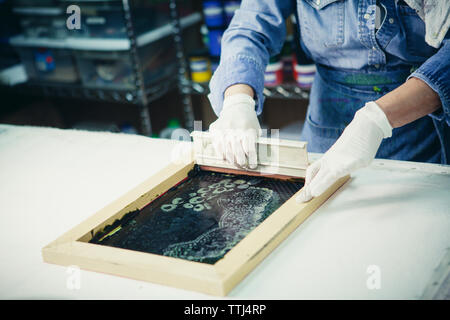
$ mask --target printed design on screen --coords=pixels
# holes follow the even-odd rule
[[[130,217],[111,226],[106,233],[96,235],[90,242],[121,248],[157,254],[200,262],[213,264],[219,260],[240,241],[303,186],[302,182],[284,181],[266,178],[198,171],[191,175],[183,182],[169,190],[141,210],[134,213]]]
[[[230,179],[225,179],[220,182],[211,186],[208,189],[198,190],[205,199],[205,207],[212,207],[208,202],[216,202],[217,206],[221,208],[223,213],[218,223],[218,227],[211,230],[191,241],[172,244],[164,251],[164,255],[188,259],[197,261],[210,260],[216,260],[223,256],[270,214],[275,206],[279,203],[279,197],[272,190],[251,186],[251,184],[239,179],[234,181]],[[218,199],[216,193],[226,193],[225,197]]]

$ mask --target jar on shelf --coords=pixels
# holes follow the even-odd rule
[[[200,52],[196,53],[192,53],[189,57],[189,63],[191,75],[191,81],[199,83],[207,83],[210,79],[212,74],[211,69],[211,65],[210,60],[206,53]]]
[[[211,69],[213,75],[214,73],[218,67],[220,62],[220,57],[218,57],[212,56],[211,58],[210,56],[211,68]]]

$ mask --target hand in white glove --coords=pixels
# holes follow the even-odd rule
[[[255,101],[248,94],[234,94],[225,98],[223,104],[223,108],[218,119],[210,125],[209,129],[216,154],[226,160],[230,163],[245,168],[247,167],[253,169],[257,167],[257,154],[256,147],[257,139],[261,133],[260,125],[255,110]]]
[[[369,165],[374,158],[381,143],[384,138],[391,137],[392,133],[392,128],[385,114],[374,101],[366,103],[364,107],[357,111],[351,123],[347,126],[342,134],[334,144],[322,157],[307,168],[304,188],[297,198],[297,202],[304,202],[308,201],[313,197],[317,197],[327,190],[336,180],[359,168]]]

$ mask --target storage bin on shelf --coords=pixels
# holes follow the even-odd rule
[[[304,65],[300,64],[294,62],[294,77],[298,86],[301,88],[306,89],[310,89],[314,80],[315,75],[316,71],[316,67],[315,64],[308,64]]]
[[[15,48],[18,53],[27,73],[29,79],[34,81],[45,82],[74,83],[78,81],[79,77],[71,51],[69,50],[55,48],[31,47],[20,46]]]

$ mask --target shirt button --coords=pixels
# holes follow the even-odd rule
[[[392,18],[391,18],[388,20],[390,24],[393,24],[394,23],[394,19]]]
[[[374,51],[376,51],[377,50],[375,46],[373,46],[372,49]]]
[[[320,0],[317,0],[315,1],[317,5],[320,5],[321,0],[320,2]]]
[[[364,19],[368,20],[369,18],[370,20],[370,15],[366,13],[364,16]]]

